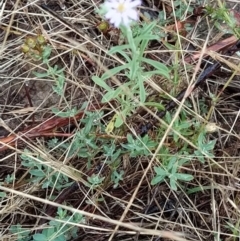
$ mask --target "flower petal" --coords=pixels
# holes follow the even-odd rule
[[[116,11],[112,10],[110,11],[109,11],[105,14],[105,18],[108,19],[110,19],[116,16]]]
[[[108,9],[116,9],[116,3],[114,2],[106,2],[105,5]]]
[[[129,4],[129,8],[134,8],[141,5],[141,1],[139,0],[134,0],[136,1],[131,1]]]
[[[126,17],[136,21],[138,20],[138,15],[136,11],[132,10],[128,10],[126,13]]]
[[[115,18],[114,22],[112,22],[116,28],[118,28],[122,22],[121,16],[120,18]]]
[[[128,26],[129,26],[130,22],[131,22],[129,18],[125,17],[121,19],[123,20],[122,21],[123,25]]]

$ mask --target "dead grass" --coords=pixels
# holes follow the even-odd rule
[[[168,126],[157,148],[151,157],[131,158],[127,155],[122,156],[120,166],[124,173],[124,178],[119,187],[114,189],[109,177],[110,169],[102,163],[103,157],[99,156],[92,160],[92,167],[88,167],[86,159],[75,156],[69,159],[66,152],[60,153],[57,148],[50,149],[47,145],[48,137],[40,136],[34,139],[20,137],[23,141],[5,151],[0,153],[0,189],[8,194],[0,203],[0,226],[1,240],[18,240],[9,231],[11,225],[20,224],[33,233],[42,231],[48,220],[53,220],[56,215],[56,207],[62,207],[75,213],[83,214],[86,219],[84,224],[78,223],[78,237],[72,240],[195,240],[234,241],[234,233],[226,226],[227,222],[235,226],[239,220],[239,151],[240,147],[239,136],[239,88],[239,57],[234,55],[231,60],[226,60],[225,66],[233,67],[224,77],[221,73],[209,79],[199,92],[191,96],[192,110],[182,102],[176,110],[174,119],[184,107],[201,121],[214,122],[218,127],[217,133],[209,134],[209,139],[217,139],[217,144],[214,151],[215,157],[204,164],[194,161],[183,169],[194,175],[194,180],[181,186],[178,191],[172,191],[168,183],[163,183],[154,187],[149,184],[154,174],[153,167],[158,161],[157,151],[167,144],[171,149],[171,153],[177,156],[177,148],[169,144],[168,133],[173,126]],[[112,31],[107,36],[97,30],[97,25],[101,20],[94,10],[101,3],[95,0],[85,1],[66,0],[50,1],[47,6],[68,22],[66,23],[37,6],[45,1],[12,1],[3,4],[0,25],[0,137],[6,137],[11,134],[17,134],[33,125],[37,126],[55,117],[50,109],[54,107],[64,110],[70,107],[80,109],[83,103],[99,103],[103,93],[101,89],[95,85],[91,79],[93,75],[101,75],[107,69],[122,64],[122,60],[117,56],[109,56],[107,52],[111,46],[118,44],[118,31]],[[160,43],[155,43],[146,50],[148,55],[171,65],[183,60],[191,42],[201,50],[213,43],[218,41],[216,32],[212,30],[211,22],[206,22],[206,17],[201,17],[194,23],[193,30],[184,37],[176,35],[181,42],[180,51],[169,51]],[[58,96],[53,90],[54,80],[46,78],[37,78],[32,71],[42,72],[46,71],[46,67],[42,62],[33,60],[21,52],[21,46],[28,37],[35,37],[41,33],[53,49],[50,62],[64,68],[66,80],[64,88],[64,97]],[[61,193],[55,188],[42,189],[42,183],[29,183],[29,170],[21,164],[21,157],[25,147],[35,154],[35,158],[69,177],[75,183]],[[168,94],[173,87],[176,94],[183,88],[194,82],[199,72],[194,62],[191,66],[184,63],[178,71],[179,85],[174,86],[158,76],[148,80],[148,88],[150,95],[159,98],[160,93]],[[133,116],[123,129],[114,134],[125,138],[128,132],[135,133],[134,129],[146,118],[153,118],[150,113],[140,117],[133,112]],[[94,173],[106,177],[103,185],[93,191],[85,185],[87,177]],[[61,128],[62,133],[69,134],[66,138],[61,138],[62,143],[68,141],[73,144],[75,135],[82,127],[69,125]],[[107,123],[119,107],[117,103],[111,103],[103,107],[104,115],[102,122]],[[168,16],[173,2],[169,0],[155,4]],[[199,102],[202,98],[208,108],[206,116],[202,116]],[[109,80],[108,84],[114,86],[124,81],[124,77]],[[4,181],[8,174],[16,178],[11,184]],[[229,1],[229,7],[240,8],[240,4]],[[219,97],[214,104],[211,98],[212,93]],[[195,6],[194,1],[186,1],[190,6]],[[218,53],[213,53],[218,58],[225,58]],[[169,31],[167,25],[162,27],[163,31]],[[174,24],[176,20],[172,19],[169,25]],[[121,143],[121,139],[116,139],[116,144]],[[174,43],[177,39],[172,38],[170,42]],[[151,137],[156,137],[153,130]],[[186,190],[193,190],[189,194]],[[234,62],[235,68],[230,64]],[[64,199],[59,198],[62,194]]]

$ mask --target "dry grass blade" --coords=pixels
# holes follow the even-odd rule
[[[142,5],[136,8],[140,17],[130,31],[114,28],[104,17],[103,1],[92,0],[8,1],[0,0],[0,211],[0,240],[33,241],[45,240],[62,241],[95,240],[178,241],[236,241],[240,233],[239,199],[240,110],[240,67],[237,49],[229,53],[239,40],[234,34],[238,33],[240,3],[236,1],[219,1],[142,0]],[[222,68],[211,70],[202,83],[198,84],[199,76],[207,72],[210,61]]]

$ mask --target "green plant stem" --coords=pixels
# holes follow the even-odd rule
[[[135,80],[137,78],[137,74],[139,70],[139,62],[138,60],[139,56],[139,52],[137,50],[136,43],[135,45],[134,39],[132,33],[132,31],[130,27],[122,27],[122,30],[125,35],[127,38],[129,44],[132,51],[132,61],[131,59],[132,64],[132,68],[130,70],[130,80]]]

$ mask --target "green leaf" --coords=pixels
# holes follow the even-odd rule
[[[153,178],[151,182],[151,185],[155,185],[162,182],[166,176],[157,176]]]
[[[131,134],[127,134],[127,139],[128,143],[134,143],[134,140]]]
[[[50,76],[51,75],[53,76],[57,75],[58,66],[56,65],[53,67],[49,66],[48,72]]]
[[[196,150],[195,149],[194,153],[197,159],[203,164],[205,163],[205,156],[200,152],[202,151]]]
[[[96,84],[108,91],[112,91],[112,89],[105,83],[106,82],[101,79],[103,78],[99,78],[98,76],[93,76],[92,79]]]
[[[87,185],[91,187],[91,186],[94,187],[99,185],[102,184],[102,183],[105,178],[106,177],[101,177],[97,175],[93,174],[91,175],[93,176],[87,177],[87,179],[90,185]]]
[[[154,170],[158,176],[162,175],[160,176],[166,176],[167,173],[166,170],[162,169],[164,168],[158,167],[154,167]]]
[[[62,87],[63,88],[65,80],[65,77],[62,71],[60,74],[59,72],[57,79],[57,84],[60,86],[58,87]]]
[[[42,54],[43,62],[44,63],[48,63],[49,60],[48,60],[51,54],[51,52],[52,50],[50,46],[45,46]]]
[[[144,35],[149,35],[152,31],[155,26],[156,26],[157,22],[155,21],[150,22],[149,24],[145,24],[141,33],[141,35],[146,36]]]
[[[198,137],[198,142],[199,148],[202,144],[203,142],[204,144],[205,138],[204,134],[205,133],[201,132]]]
[[[129,58],[128,54],[123,51],[119,51],[118,53],[122,55],[126,60],[129,64],[131,61],[130,56]]]
[[[48,236],[47,238],[44,234],[36,233],[38,234],[34,234],[33,237],[34,241],[48,241]]]
[[[164,41],[163,43],[165,47],[166,47],[170,50],[177,50],[176,46],[168,43]]]
[[[42,232],[43,235],[47,237],[49,237],[53,235],[55,231],[54,228],[55,227],[48,227],[50,228],[45,228]]]
[[[108,53],[111,54],[118,53],[122,55],[127,61],[128,63],[132,61],[131,60],[127,53],[122,50],[129,49],[130,49],[130,45],[126,44],[128,45],[124,45],[112,47]]]
[[[177,158],[176,156],[172,156],[168,164],[167,169],[168,170],[175,168],[174,167],[175,164],[176,166]]]
[[[52,86],[53,91],[56,93],[60,96],[64,95],[63,94],[63,88],[62,88],[58,86]]]
[[[191,123],[187,121],[184,121],[182,122],[177,126],[178,130],[184,129],[188,129],[192,124]]]
[[[129,62],[128,64],[124,64],[111,69],[104,73],[101,78],[102,80],[103,81],[115,75],[124,69],[126,69],[130,67]]]
[[[122,117],[121,113],[117,115],[115,122],[115,127],[118,128],[124,123],[123,117]]]
[[[34,176],[41,177],[45,177],[46,175],[42,170],[38,170],[34,169],[35,170],[30,170],[29,173]]]
[[[187,193],[188,195],[191,194],[199,192],[204,192],[202,191],[207,190],[217,189],[220,187],[208,186],[196,186],[198,187],[188,189]]]
[[[159,110],[164,110],[165,108],[162,104],[154,102],[145,102],[144,105],[146,106],[150,106],[155,107]]]
[[[190,181],[194,179],[194,177],[192,175],[183,173],[176,173],[175,176],[178,180],[186,181]]]
[[[112,99],[117,98],[122,91],[122,87],[120,85],[116,90],[112,90],[105,94],[102,99],[102,103],[105,103],[111,100]]]
[[[114,170],[112,174],[111,175],[111,179],[114,183],[114,184],[113,188],[117,188],[119,184],[120,181],[123,180],[124,171],[122,170],[121,169],[120,173],[115,170]]]
[[[176,191],[177,189],[176,183],[176,179],[173,177],[174,178],[170,178],[170,186],[172,190]]]
[[[140,80],[139,79],[138,84],[139,88],[140,98],[141,103],[144,103],[146,99],[146,93],[144,85],[144,81]]]
[[[126,49],[130,48],[130,45],[129,44],[125,44],[125,45],[111,47],[111,48],[108,52],[109,54],[113,54],[121,51]]]
[[[136,51],[136,46],[134,40],[131,29],[127,27],[128,28],[122,27],[121,29],[127,38],[129,45],[134,55]]]
[[[143,57],[142,56],[141,60],[146,63],[152,66],[159,71],[159,73],[169,79],[170,79],[169,70],[165,65],[157,61],[153,60]],[[150,73],[153,71],[150,71],[146,73]]]
[[[145,49],[146,49],[149,42],[149,40],[142,40],[140,43],[140,49],[139,47],[140,51],[139,57],[140,55],[142,57],[144,54]]]
[[[178,167],[178,163],[177,162],[173,164],[171,170],[171,174],[175,174],[174,175],[177,173]]]
[[[204,145],[203,152],[204,150],[204,152],[213,150],[216,143],[216,140],[212,140],[210,141]]]
[[[102,98],[101,102],[104,103],[108,102],[112,99],[116,97],[116,94],[115,90],[110,90],[112,91],[108,91]]]
[[[150,35],[152,34],[143,36],[142,35],[134,39],[138,41],[138,42],[143,41],[147,41],[142,45],[141,43],[141,48],[145,47],[146,49],[146,45],[148,41],[153,40],[159,40],[159,36],[157,35]]]
[[[0,192],[0,198],[3,198],[7,196],[8,195],[4,192]]]
[[[44,182],[42,186],[43,189],[45,189],[49,187],[51,183],[51,181],[49,180],[45,182]]]

